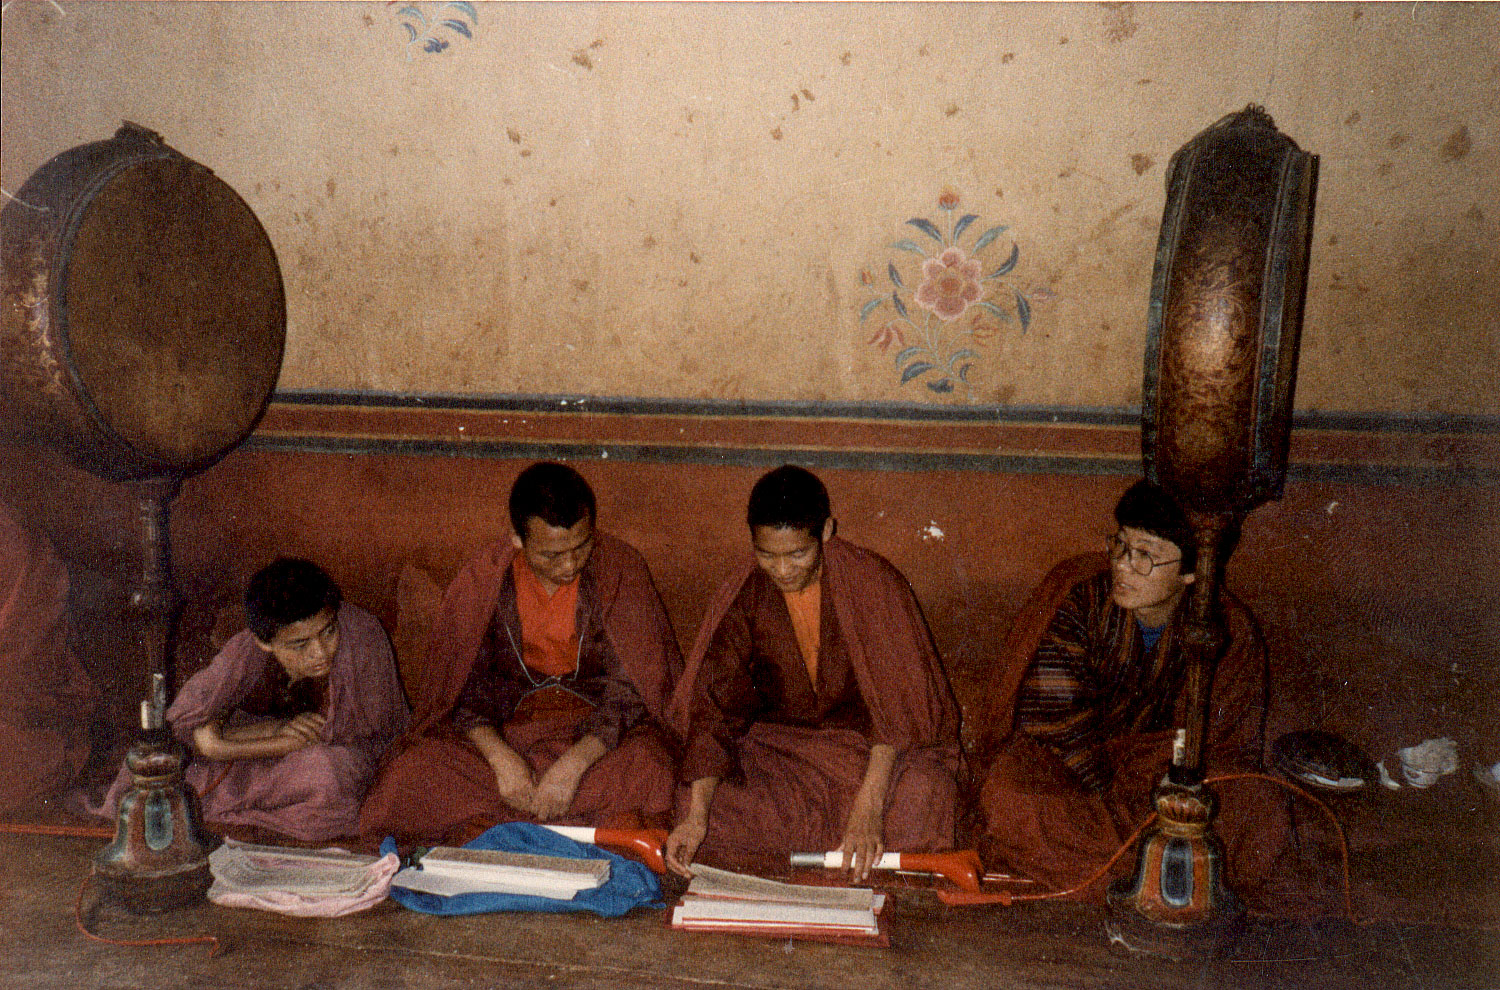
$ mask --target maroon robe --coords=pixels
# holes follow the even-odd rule
[[[7,755],[7,771],[0,775],[0,812],[9,812],[56,792],[73,782],[88,759],[91,716],[100,697],[69,645],[65,612],[69,587],[68,572],[45,539],[28,533],[0,502],[0,751]]]
[[[1097,870],[1153,809],[1149,797],[1169,764],[1176,725],[1183,713],[1183,680],[1178,641],[1183,612],[1179,607],[1154,649],[1147,651],[1133,617],[1109,601],[1107,562],[1097,555],[1062,562],[1028,601],[1000,652],[996,693],[988,705],[992,731],[1000,735],[978,797],[984,832],[979,846],[989,868],[1033,877],[1058,890],[1073,887]],[[1266,649],[1252,614],[1231,595],[1221,597],[1229,641],[1213,672],[1205,767],[1209,775],[1259,770],[1268,676]],[[1228,881],[1238,892],[1254,900],[1285,846],[1288,824],[1284,798],[1268,782],[1227,782],[1214,788],[1221,802],[1214,829],[1226,847]],[[1096,683],[1097,710],[1079,695],[1060,707],[1056,723],[1025,723],[1045,710],[1045,684],[1058,681],[1056,664],[1040,677],[1037,658],[1069,656],[1115,677],[1114,683]],[[1125,682],[1148,685],[1132,703],[1117,696]],[[1098,881],[1078,897],[1100,902],[1108,883]],[[1134,858],[1122,856],[1111,876],[1128,875]],[[1094,727],[1117,730],[1096,741]]]
[[[891,745],[898,752],[884,808],[884,842],[894,851],[925,851],[952,848],[957,800],[958,709],[918,603],[903,576],[879,555],[834,537],[824,544],[818,687],[813,690],[782,596],[752,563],[722,585],[710,607],[673,700],[673,724],[687,741],[682,780],[720,775],[699,859],[729,861],[781,857],[792,851],[823,851],[839,846],[874,743]]]
[[[322,701],[326,721],[320,742],[281,756],[224,761],[193,757],[184,776],[201,797],[204,820],[215,824],[266,829],[304,841],[314,842],[355,835],[360,803],[373,778],[384,750],[408,724],[409,712],[403,697],[389,640],[378,619],[363,609],[345,602],[338,611],[339,638]],[[194,730],[218,719],[230,726],[264,713],[284,716],[268,698],[286,678],[275,657],[259,647],[248,629],[231,637],[217,656],[184,684],[165,714],[175,736],[191,749]],[[131,780],[123,768],[107,798],[102,813],[112,818]]]
[[[499,822],[534,819],[502,801],[493,769],[453,720],[462,698],[475,694],[470,678],[486,644],[497,609],[514,616],[515,600],[500,601],[515,552],[509,540],[495,543],[463,569],[448,588],[415,692],[415,717],[411,728],[392,750],[361,814],[360,833],[368,844],[390,835],[403,842],[458,843]],[[626,734],[584,773],[568,813],[555,823],[597,826],[664,825],[670,813],[676,773],[669,739],[661,729],[671,691],[682,666],[679,647],[644,560],[630,545],[596,530],[593,549],[580,577],[579,614],[596,615],[609,653],[651,716]],[[523,707],[496,731],[540,776],[574,741],[594,710],[585,704],[551,705],[544,696],[556,691],[536,695],[541,704]],[[578,632],[586,649],[590,641],[581,622]]]

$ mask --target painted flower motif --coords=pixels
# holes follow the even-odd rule
[[[945,187],[941,193],[938,200],[938,204],[940,208],[946,211],[950,211],[956,208],[960,201],[959,194],[950,188]]]
[[[976,340],[987,340],[995,337],[1002,331],[998,322],[977,311],[972,320],[970,335]]]
[[[979,282],[982,272],[981,260],[968,258],[960,248],[948,247],[938,257],[925,260],[922,270],[924,279],[913,296],[917,304],[934,313],[943,321],[951,321],[961,315],[971,303],[977,302],[982,294]]]
[[[905,339],[898,325],[893,322],[887,324],[876,332],[867,343],[873,345],[878,345],[882,352],[886,351],[893,342],[905,347]]]

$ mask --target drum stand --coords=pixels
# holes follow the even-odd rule
[[[128,610],[150,670],[150,697],[141,704],[141,737],[125,758],[134,783],[119,804],[115,840],[94,857],[94,871],[105,897],[135,911],[156,912],[189,905],[203,898],[211,882],[207,856],[215,841],[202,828],[197,795],[183,781],[184,754],[166,726],[164,711],[172,680],[174,645],[182,601],[172,581],[168,507],[180,488],[181,477],[169,475],[130,483],[137,495],[142,547],[142,569],[130,593]]]
[[[1213,666],[1224,648],[1225,637],[1216,603],[1221,563],[1218,551],[1234,515],[1190,513],[1197,549],[1197,580],[1188,596],[1183,648],[1187,663],[1187,725],[1178,731],[1180,744],[1167,773],[1152,795],[1158,821],[1142,838],[1133,875],[1112,885],[1108,892],[1106,930],[1111,944],[1136,952],[1182,960],[1208,956],[1243,918],[1243,907],[1224,881],[1225,852],[1211,825],[1218,803],[1212,791],[1202,783],[1204,742]]]

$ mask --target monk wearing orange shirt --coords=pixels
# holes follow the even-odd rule
[[[953,848],[957,801],[958,709],[924,618],[908,582],[884,557],[836,537],[828,493],[815,474],[787,465],[764,475],[752,489],[746,514],[754,556],[723,584],[711,603],[673,702],[674,725],[686,742],[680,777],[688,786],[666,848],[668,866],[690,876],[695,857],[731,864],[780,859],[792,852],[843,850],[845,865],[861,880],[886,849],[913,853]]]
[[[673,684],[681,670],[680,650],[643,558],[627,544],[596,530],[594,493],[577,471],[557,463],[538,463],[519,474],[509,497],[513,539],[493,545],[461,571],[446,593],[417,691],[413,729],[400,742],[367,799],[361,815],[361,833],[370,842],[392,834],[400,841],[456,843],[497,823],[518,820],[609,827],[666,824],[672,805],[675,768],[662,726]]]

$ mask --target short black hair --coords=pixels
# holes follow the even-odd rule
[[[553,527],[570,528],[586,516],[593,525],[596,517],[596,498],[586,480],[573,468],[554,462],[538,462],[522,471],[513,484],[509,497],[509,514],[514,533],[524,541],[526,535],[526,521],[534,516]]]
[[[1191,525],[1186,515],[1173,497],[1159,486],[1143,479],[1134,484],[1123,493],[1116,505],[1114,515],[1118,526],[1138,529],[1174,544],[1181,553],[1180,573],[1186,575],[1194,573],[1196,566],[1196,542]]]
[[[824,527],[831,514],[830,502],[826,487],[813,473],[801,467],[785,465],[767,473],[757,481],[750,495],[747,510],[747,522],[751,529],[761,526],[804,530],[814,538],[821,540]]]
[[[323,569],[313,562],[299,558],[284,557],[276,560],[253,575],[246,588],[244,599],[248,625],[254,636],[262,642],[270,642],[286,626],[311,617],[326,609],[338,610],[342,600],[341,589]]]

